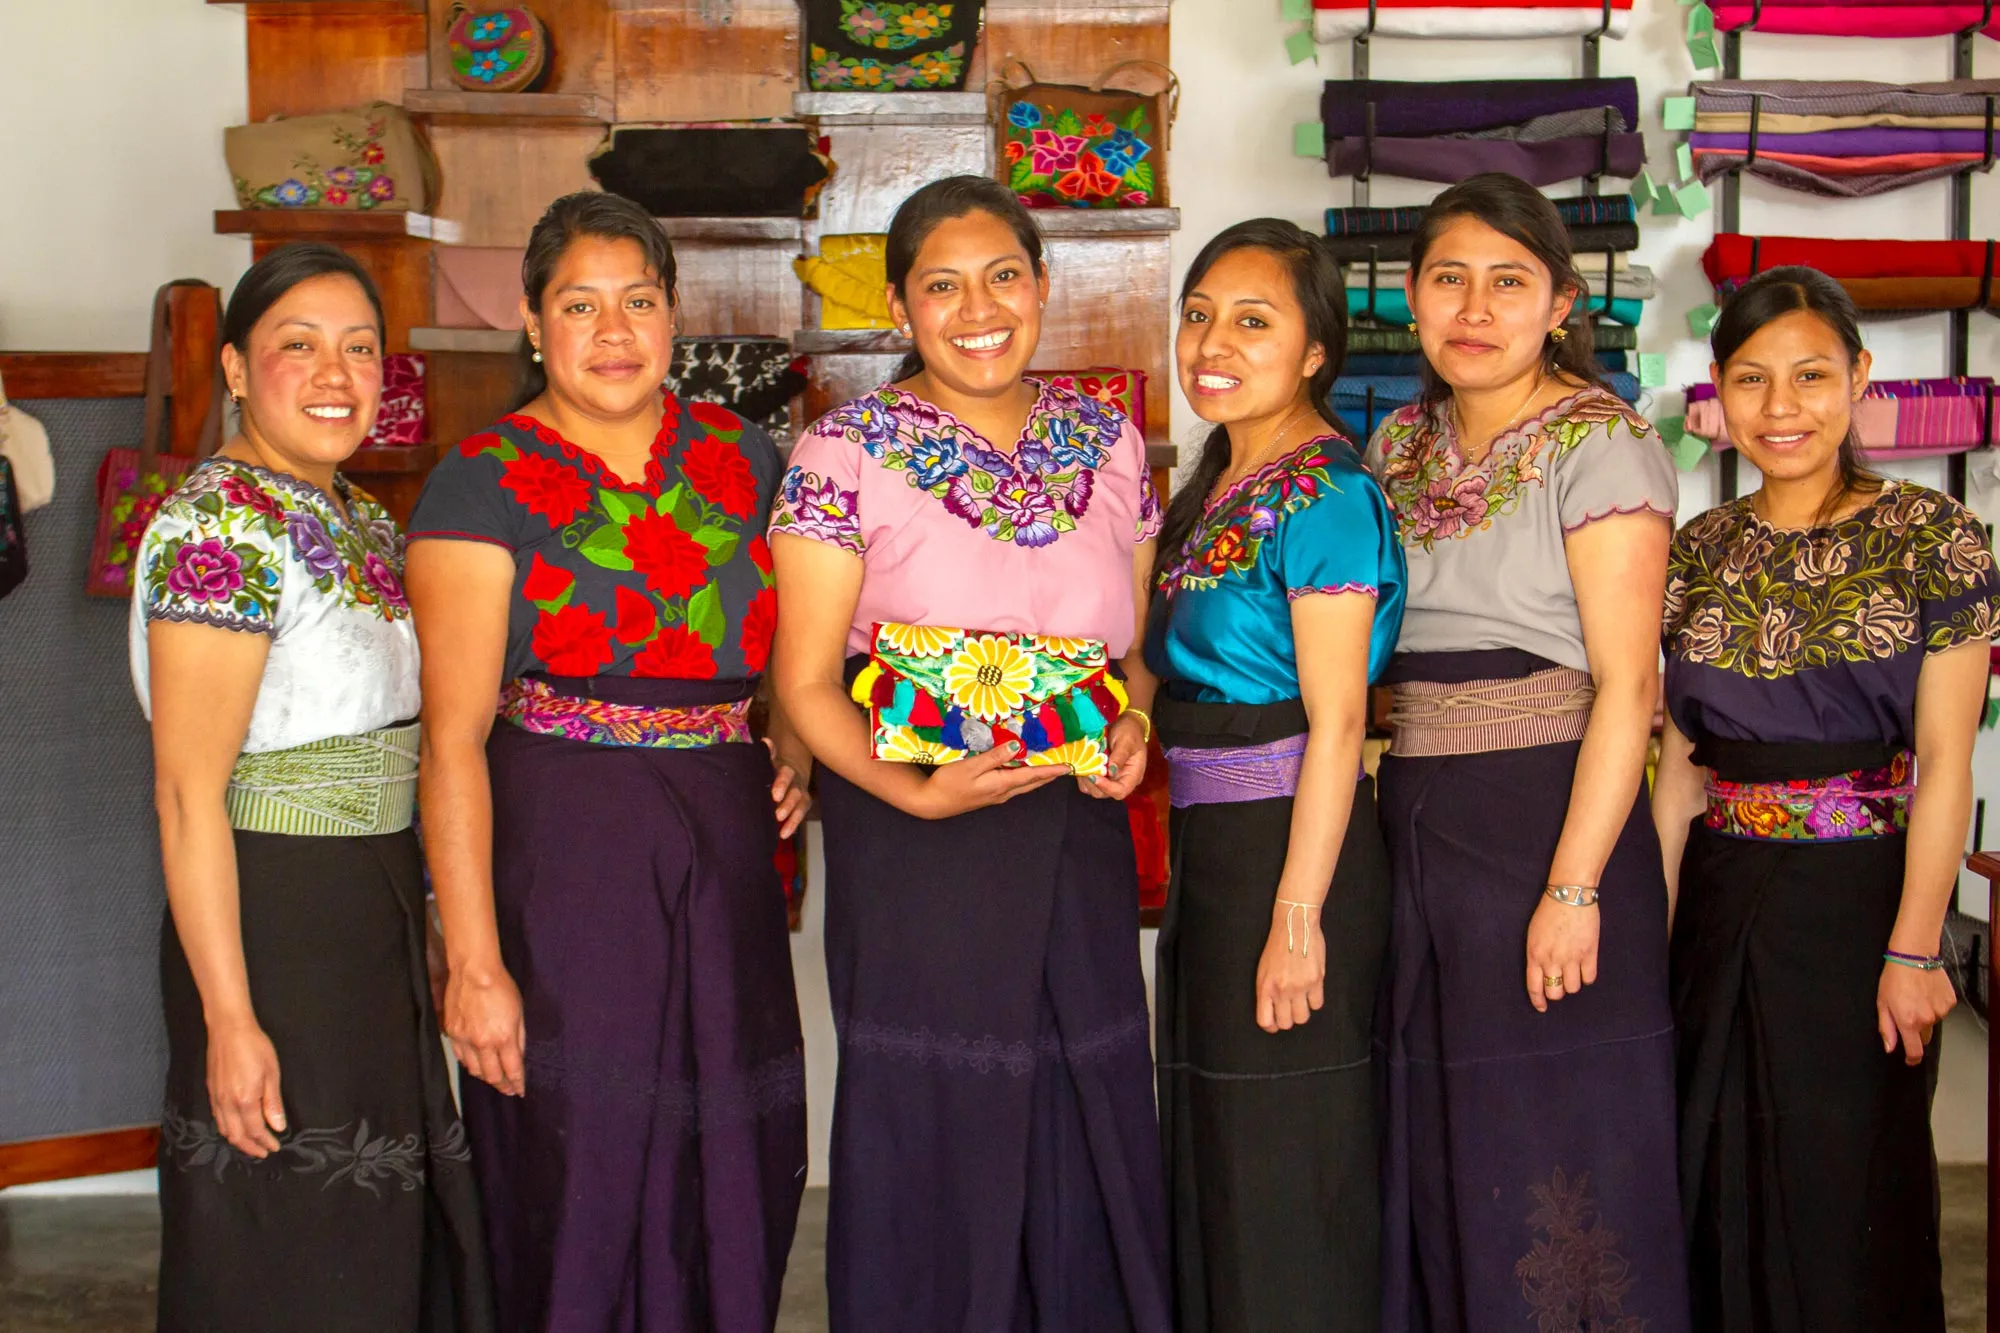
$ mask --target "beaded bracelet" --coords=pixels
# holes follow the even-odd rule
[[[1921,955],[1889,950],[1884,953],[1884,961],[1919,970],[1928,971],[1943,970],[1945,963],[1941,955]]]

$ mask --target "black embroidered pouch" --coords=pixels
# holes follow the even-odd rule
[[[788,124],[763,126],[695,127],[624,126],[613,128],[608,145],[589,160],[590,172],[605,190],[636,201],[657,217],[730,216],[802,216],[833,169],[809,130]]]
[[[981,35],[984,0],[802,0],[808,55],[808,87],[814,91],[959,91],[965,86],[969,61]]]

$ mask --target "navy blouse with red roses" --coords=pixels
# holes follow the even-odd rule
[[[763,432],[722,407],[681,401],[668,392],[662,425],[642,482],[620,482],[596,458],[537,421],[517,413],[463,442],[433,468],[413,514],[408,540],[455,539],[491,542],[513,552],[516,571],[503,679],[534,672],[570,677],[609,675],[695,679],[744,679],[765,670],[776,619],[776,595],[764,530],[781,469],[775,446]]]

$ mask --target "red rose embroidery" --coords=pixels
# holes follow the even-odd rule
[[[502,437],[491,431],[485,431],[467,438],[458,447],[459,454],[466,457],[475,457],[488,449],[503,443]]]
[[[541,612],[533,632],[531,643],[533,652],[551,674],[563,676],[591,676],[614,658],[610,631],[603,615],[573,603],[554,613]]]
[[[617,621],[614,633],[618,640],[625,643],[639,643],[651,636],[658,624],[655,608],[647,598],[631,587],[622,584],[616,587],[615,600]]]
[[[648,511],[632,516],[624,525],[625,553],[636,571],[643,575],[650,589],[663,598],[670,599],[688,594],[704,583],[707,567],[707,550],[684,532],[670,517]]]
[[[726,433],[733,433],[741,430],[744,423],[740,417],[728,409],[716,404],[698,401],[686,402],[687,413],[695,420],[710,430]]]
[[[681,470],[698,493],[734,517],[747,518],[754,512],[757,499],[756,481],[750,466],[737,445],[705,435],[690,444],[680,464]],[[694,404],[691,411],[703,405]]]
[[[529,511],[548,520],[553,526],[560,527],[572,521],[590,502],[592,492],[589,483],[570,467],[539,454],[524,454],[505,464],[501,484]]]
[[[766,670],[776,626],[777,596],[774,588],[765,588],[758,592],[747,608],[743,619],[741,633],[741,649],[748,672],[758,673]]]
[[[684,626],[668,626],[632,660],[632,674],[639,677],[692,679],[710,679],[716,675],[717,668],[711,648]]]
[[[756,568],[768,578],[773,571],[771,550],[765,537],[760,534],[752,538],[747,546],[748,557]]]
[[[573,585],[575,576],[570,572],[549,564],[538,552],[532,556],[530,569],[523,585],[522,596],[529,602],[538,603],[560,599]]]

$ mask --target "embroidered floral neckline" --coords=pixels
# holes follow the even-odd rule
[[[658,491],[665,480],[668,459],[678,443],[682,405],[672,391],[662,387],[662,422],[652,444],[644,473],[639,480],[627,481],[617,476],[597,453],[569,441],[552,426],[519,412],[507,414],[500,423],[529,433],[544,445],[556,449],[566,460],[602,487],[623,492]]]
[[[1460,469],[1472,468],[1484,470],[1507,449],[1513,448],[1544,433],[1552,422],[1562,419],[1574,410],[1579,401],[1589,396],[1606,392],[1597,386],[1587,384],[1552,404],[1534,417],[1505,429],[1493,438],[1483,456],[1475,463],[1463,452],[1452,415],[1446,402],[1437,404],[1429,412],[1438,441],[1457,463]]]
[[[1179,560],[1159,577],[1158,585],[1170,598],[1181,591],[1205,591],[1216,587],[1226,574],[1247,572],[1256,565],[1263,540],[1277,530],[1278,519],[1313,503],[1332,483],[1329,441],[1351,451],[1351,445],[1337,433],[1326,432],[1269,462],[1235,483],[1206,507],[1181,547]]]
[[[1204,506],[1201,518],[1204,523],[1240,496],[1253,493],[1281,472],[1292,467],[1299,458],[1309,450],[1317,450],[1330,439],[1349,446],[1348,441],[1332,430],[1315,436],[1293,449],[1272,459],[1233,483],[1220,494]]]
[[[1843,517],[1802,527],[1781,527],[1757,515],[1754,505],[1754,495],[1741,497],[1735,504],[1748,526],[1779,541],[1801,539],[1837,531],[1851,524],[1866,524],[1876,510],[1910,485],[1904,479],[1886,478],[1880,490],[1870,501]]]
[[[1031,442],[1036,421],[1045,411],[1045,405],[1055,387],[1048,381],[1034,376],[1024,376],[1022,382],[1037,385],[1036,396],[1021,430],[1016,437],[1011,450],[1003,451],[997,448],[989,438],[946,409],[913,392],[886,385],[878,393],[895,395],[920,405],[955,432],[974,441],[985,452],[1008,461],[1010,469],[1022,446]],[[893,408],[898,405],[894,399],[885,398],[885,405]]]

